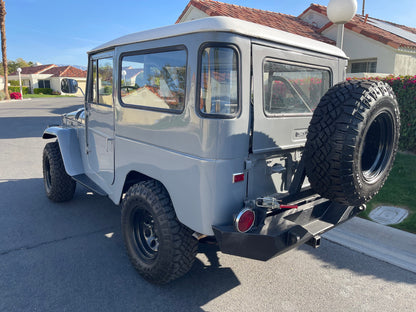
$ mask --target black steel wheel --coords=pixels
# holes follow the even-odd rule
[[[45,190],[47,195],[49,199],[55,202],[61,202],[68,201],[72,199],[76,188],[76,182],[69,176],[65,170],[63,161],[58,142],[51,142],[46,144],[43,153],[43,174]]]
[[[315,191],[324,197],[343,204],[358,206],[368,201],[380,190],[388,176],[393,164],[398,147],[400,128],[400,119],[398,105],[396,98],[390,86],[380,81],[358,80],[352,80],[335,85],[324,95],[314,113],[308,131],[307,142],[305,148],[305,167],[308,178]]]
[[[133,265],[142,276],[148,281],[155,284],[165,284],[187,273],[194,262],[197,251],[197,240],[192,237],[192,231],[178,221],[170,197],[163,185],[156,181],[150,180],[133,185],[128,191],[123,199],[121,219],[123,237],[129,258]]]

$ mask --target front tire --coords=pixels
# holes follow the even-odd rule
[[[63,202],[68,201],[72,199],[76,188],[76,183],[66,172],[58,142],[51,142],[46,144],[43,153],[43,174],[45,190],[48,198],[55,202]]]
[[[121,218],[122,232],[129,259],[142,277],[153,284],[165,284],[187,273],[194,262],[197,251],[197,240],[192,237],[192,232],[178,221],[169,195],[161,183],[151,180],[133,185],[128,191],[123,200]]]

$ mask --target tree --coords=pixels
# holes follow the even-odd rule
[[[14,61],[10,60],[9,62],[8,60],[8,74],[12,73],[17,71],[17,68],[21,68],[28,67],[33,65],[33,62],[30,61],[28,62],[21,58],[18,58]]]
[[[5,97],[6,99],[10,99],[9,93],[8,90],[8,73],[6,47],[6,40],[5,23],[5,19],[6,13],[5,4],[4,0],[0,0],[0,16],[1,38],[1,44],[2,56],[4,72],[4,87]]]
[[[34,63],[30,61],[28,62],[21,58],[17,58],[15,61],[11,60],[8,60],[7,63],[8,69],[8,73],[9,75],[17,71],[17,68],[22,68],[29,67],[34,65]],[[4,72],[3,65],[4,64],[0,63],[0,75],[4,75]]]

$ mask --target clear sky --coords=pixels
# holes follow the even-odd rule
[[[6,18],[7,54],[9,61],[20,57],[27,61],[49,64],[87,65],[87,60],[86,52],[91,49],[101,44],[126,34],[167,25],[174,24],[190,0],[68,0],[5,0],[7,13]],[[382,19],[416,28],[416,0],[366,0],[366,12],[372,17]],[[222,0],[225,2],[260,9],[273,11],[297,16],[301,13],[312,3],[327,5],[330,0]],[[358,0],[358,13],[361,14],[363,0]]]

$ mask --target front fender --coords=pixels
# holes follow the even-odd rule
[[[86,173],[85,172],[82,161],[80,146],[76,130],[72,128],[64,128],[56,126],[53,126],[46,129],[43,134],[42,139],[58,138],[59,145],[65,168],[68,175],[73,176]]]

